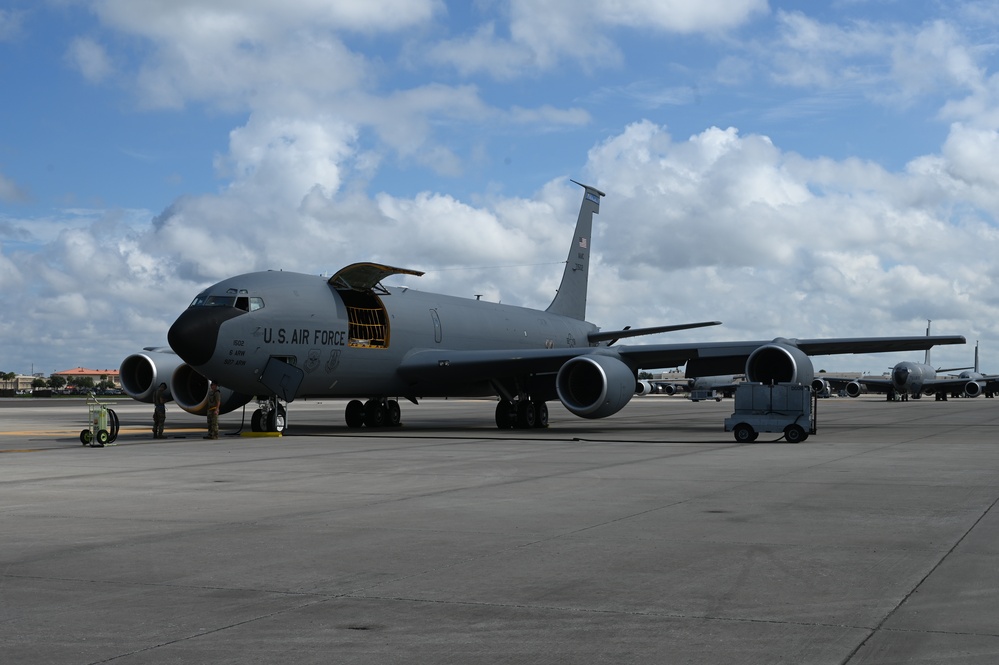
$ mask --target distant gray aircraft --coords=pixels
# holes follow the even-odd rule
[[[980,372],[979,349],[978,342],[975,343],[974,364],[973,368],[962,371],[957,378],[971,381],[963,386],[963,392],[959,391],[955,396],[959,396],[976,397],[980,394],[984,394],[986,398],[993,398],[996,392],[999,391],[999,375],[985,375]],[[970,383],[976,384],[976,387]]]
[[[672,395],[683,392],[692,394],[699,391],[712,391],[727,397],[732,397],[739,383],[744,379],[743,375],[701,376],[694,378],[672,379],[641,379],[636,390],[637,395],[659,394]]]
[[[686,365],[688,377],[744,373],[749,381],[807,383],[814,377],[810,355],[904,351],[965,342],[962,336],[774,340],[636,345],[614,345],[619,339],[718,324],[714,321],[649,328],[603,331],[585,319],[592,222],[604,194],[592,186],[582,185],[583,197],[560,286],[551,304],[544,311],[382,285],[383,280],[397,274],[420,276],[421,272],[371,263],[349,264],[330,278],[282,271],[244,274],[221,281],[198,294],[167,332],[172,353],[153,349],[126,358],[120,369],[125,392],[141,400],[168,373],[172,396],[186,411],[204,412],[209,377],[225,388],[223,412],[259,400],[251,422],[253,429],[283,430],[287,403],[302,397],[350,398],[344,415],[348,427],[398,425],[401,418],[399,397],[415,403],[422,397],[498,397],[494,420],[499,428],[547,426],[549,401],[558,399],[568,411],[582,418],[604,418],[620,411],[636,393],[638,369]]]
[[[990,382],[995,382],[999,377],[982,375],[978,371],[978,353],[976,344],[975,367],[973,371],[968,368],[936,369],[931,365],[930,349],[926,349],[924,362],[901,361],[893,367],[888,378],[860,378],[848,381],[832,379],[826,379],[830,384],[841,383],[850,397],[856,397],[865,390],[886,393],[890,401],[898,397],[904,400],[910,396],[914,399],[918,399],[924,394],[934,394],[937,401],[946,401],[949,393],[963,394],[969,397],[978,397]],[[951,372],[965,369],[960,375],[938,378],[937,372]],[[930,336],[931,321],[928,321],[926,336]]]

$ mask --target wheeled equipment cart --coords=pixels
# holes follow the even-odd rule
[[[761,432],[783,432],[784,438],[788,443],[798,443],[807,439],[808,435],[816,433],[816,421],[817,399],[810,386],[794,384],[780,384],[742,383],[735,390],[735,412],[724,421],[725,432],[732,431],[737,442],[748,443],[755,441]]]
[[[80,437],[81,442],[84,446],[99,447],[112,443],[116,440],[120,425],[117,414],[106,405],[100,402],[93,393],[89,393],[87,400],[89,415],[88,428],[81,430]]]

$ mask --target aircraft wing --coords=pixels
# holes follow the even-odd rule
[[[847,380],[841,379],[825,379],[830,385],[838,389],[844,387],[852,381],[866,387],[869,392],[885,393],[894,388],[891,378],[877,378],[859,377],[861,378]]]
[[[994,385],[999,378],[997,375],[984,375],[977,378],[971,378],[951,377],[930,379],[923,382],[924,387],[930,387],[936,389],[950,390],[954,391],[961,390],[970,382],[977,382],[985,389],[991,390]]]
[[[617,357],[635,369],[677,366],[687,363],[687,376],[738,374],[743,373],[749,355],[759,347],[771,344],[794,346],[809,355],[821,355],[919,350],[942,344],[964,344],[964,336],[919,336],[915,337],[852,338],[814,340],[788,340],[784,339],[747,341],[663,344],[605,347],[580,347],[553,349],[497,350],[481,350],[465,351],[430,349],[414,351],[405,358],[398,369],[400,376],[414,382],[426,380],[479,380],[529,374],[555,374],[567,360],[581,355],[594,354]]]
[[[464,351],[429,349],[415,351],[406,356],[397,371],[403,378],[416,382],[444,379],[466,381],[510,377],[526,374],[554,374],[570,359],[581,355],[594,354],[617,357],[637,369],[680,365],[703,354],[732,355],[743,363],[735,373],[742,371],[747,357],[754,350],[768,341],[730,343],[678,344],[602,347],[581,347],[549,349],[503,350],[482,350]]]
[[[462,351],[430,349],[418,350],[411,353],[401,362],[397,371],[404,379],[415,382],[441,380],[471,381],[516,376],[526,374],[555,374],[568,359],[597,350],[594,346],[578,348],[511,350],[484,350]]]
[[[809,355],[856,354],[924,350],[937,345],[960,344],[966,343],[966,339],[959,335],[937,336],[925,336],[866,338],[851,338],[799,340],[788,340]]]
[[[640,368],[670,367],[687,362],[686,375],[692,377],[711,375],[738,374],[743,372],[749,355],[759,347],[770,344],[777,344],[795,347],[809,356],[818,355],[856,354],[920,350],[946,344],[965,344],[964,336],[913,336],[907,337],[807,339],[803,340],[786,339],[690,344],[623,346],[616,347],[619,354]]]

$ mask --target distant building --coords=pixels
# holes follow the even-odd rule
[[[53,372],[52,376],[60,376],[66,379],[68,385],[75,385],[81,378],[91,378],[95,384],[105,380],[110,381],[117,389],[121,386],[119,373],[119,369],[107,369],[101,370],[78,367],[73,369],[57,372]]]
[[[32,382],[39,377],[28,375],[18,375],[9,381],[0,380],[0,385],[4,390],[19,392],[30,392],[32,389]]]

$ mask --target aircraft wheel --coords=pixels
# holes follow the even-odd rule
[[[83,429],[80,434],[80,438],[82,445],[87,445],[91,443],[93,436],[89,429]]]
[[[401,410],[399,404],[396,400],[388,400],[386,404],[387,412],[387,425],[394,427],[401,425]]]
[[[513,403],[502,398],[497,405],[495,415],[496,424],[499,429],[509,429],[513,428],[516,422],[516,409]]]
[[[733,430],[735,440],[740,443],[750,443],[756,440],[757,436],[758,436],[751,426],[745,423],[739,423]]]
[[[370,428],[380,428],[386,425],[388,418],[388,412],[386,407],[381,401],[372,399],[365,403],[364,407],[365,425]]]
[[[358,428],[362,427],[365,421],[365,408],[363,403],[359,400],[351,400],[347,405],[345,409],[345,417],[346,423],[349,428]]]
[[[807,433],[799,425],[793,424],[787,426],[784,431],[784,435],[787,442],[792,443],[798,443],[804,441],[807,437]]]
[[[251,432],[259,432],[263,431],[263,426],[262,422],[263,418],[263,414],[261,409],[256,409],[253,413],[251,417]]]
[[[535,414],[535,422],[534,426],[537,428],[547,428],[549,424],[549,413],[548,408],[545,402],[534,402]]]
[[[528,429],[535,427],[536,418],[535,406],[532,401],[525,399],[518,401],[516,409],[516,425],[521,428]]]
[[[286,412],[284,408],[279,405],[277,409],[269,412],[267,416],[267,431],[274,432],[283,432],[286,424]]]

